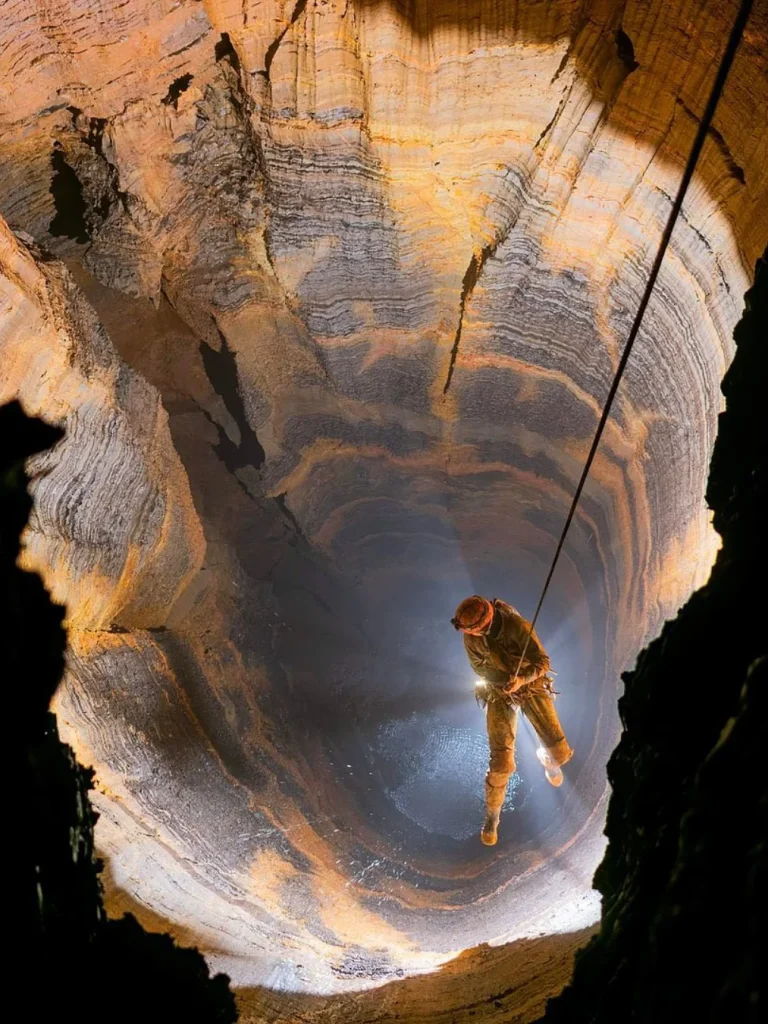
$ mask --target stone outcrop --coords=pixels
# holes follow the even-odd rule
[[[104,4],[97,19],[73,1],[45,7],[19,0],[1,30],[0,211],[14,232],[5,244],[38,290],[12,318],[40,369],[10,382],[31,409],[78,431],[69,459],[35,484],[40,509],[27,548],[74,622],[67,682],[56,704],[65,738],[96,771],[99,851],[108,859],[108,905],[199,946],[236,981],[245,1021],[265,1012],[338,1014],[337,996],[389,981],[392,1013],[403,1013],[417,972],[441,965],[444,980],[467,965],[456,954],[491,940],[509,953],[547,934],[563,955],[525,1011],[531,1020],[565,976],[575,939],[597,916],[589,882],[602,850],[606,760],[618,737],[617,680],[642,645],[708,576],[718,547],[703,497],[733,328],[766,234],[766,0],[755,3],[540,626],[558,672],[561,712],[577,755],[559,795],[546,787],[524,738],[501,845],[491,854],[476,843],[485,745],[460,647],[446,622],[458,598],[487,590],[532,610],[682,170],[736,3],[633,1],[622,3],[323,0]],[[78,504],[78,457],[118,475],[101,498],[122,499],[111,517]],[[473,1009],[505,991],[503,958],[470,992]],[[52,328],[51,294],[68,319]],[[85,523],[105,526],[93,548]],[[71,349],[88,368],[63,368]],[[7,272],[12,309],[21,288]],[[55,510],[75,509],[66,531]],[[461,1018],[461,985],[451,1013]]]

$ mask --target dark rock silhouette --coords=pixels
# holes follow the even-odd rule
[[[55,716],[47,708],[63,672],[66,634],[62,624],[64,609],[51,603],[39,577],[16,566],[20,535],[31,511],[24,460],[56,443],[63,433],[25,415],[17,402],[0,408],[0,558],[5,605],[3,647],[18,710],[10,730],[12,750],[17,760],[10,775],[20,804],[8,848],[13,884],[21,880],[21,936],[13,935],[19,961],[17,981],[24,978],[25,1020],[53,1020],[72,1015],[82,1022],[179,1020],[225,1024],[237,1020],[234,999],[224,974],[211,979],[203,957],[196,950],[177,947],[169,935],[147,933],[131,915],[110,921],[104,912],[99,874],[101,866],[94,854],[93,828],[97,817],[87,798],[92,774],[78,764],[71,749],[60,741]]]

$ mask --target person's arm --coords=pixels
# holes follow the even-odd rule
[[[510,672],[510,684],[514,678],[514,684],[509,687],[509,692],[513,692],[543,675],[550,670],[550,661],[534,630],[528,641],[531,624],[511,608],[504,611],[504,621]],[[527,642],[525,657],[520,664],[520,656]]]
[[[550,660],[535,632],[531,635],[523,665],[526,669],[527,681],[531,681],[550,671],[551,665]],[[523,638],[527,637],[530,630],[530,624],[524,620],[524,629]]]
[[[501,667],[497,666],[491,658],[486,647],[473,644],[470,636],[464,635],[464,641],[465,649],[471,666],[476,675],[490,683],[498,685],[507,681],[508,673]]]

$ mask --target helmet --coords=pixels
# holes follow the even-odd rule
[[[473,595],[460,603],[456,610],[455,616],[451,621],[455,629],[474,634],[481,634],[489,628],[493,619],[494,607],[490,601],[478,595]]]

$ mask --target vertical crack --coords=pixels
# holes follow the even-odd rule
[[[268,48],[265,55],[265,61],[264,78],[270,79],[271,66],[275,56],[286,34],[304,12],[307,5],[307,0],[298,0],[288,23]]]
[[[581,9],[577,16],[573,27],[569,32],[569,41],[565,52],[555,73],[550,82],[550,86],[554,84],[564,71],[570,59],[580,42],[581,34],[588,23],[589,19],[584,9],[586,5],[582,2]]]
[[[743,169],[736,161],[722,134],[711,124],[707,131],[707,135],[712,139],[718,148],[723,158],[729,173],[742,185],[746,185],[746,177]],[[679,96],[675,102],[696,125],[700,124],[700,118],[685,103]]]
[[[215,451],[234,476],[239,468],[254,467],[257,471],[265,461],[265,452],[248,420],[240,386],[235,356],[230,348],[223,333],[219,330],[222,347],[218,352],[204,341],[199,344],[205,370],[211,384],[235,422],[240,434],[240,440],[237,444],[230,440],[223,428],[218,423],[219,441]]]
[[[304,544],[308,547],[310,546],[302,528],[291,509],[287,505],[286,499],[287,495],[286,491],[279,494],[275,495],[273,499],[283,515],[294,531],[298,541]]]
[[[220,37],[214,48],[215,61],[218,63],[224,60],[228,61],[235,72],[239,75],[241,67],[239,58],[230,38],[229,33],[223,32]]]
[[[447,376],[442,394],[446,395],[450,387],[457,357],[463,329],[464,317],[467,303],[472,295],[485,263],[495,251],[498,243],[486,245],[479,253],[473,253],[463,279],[462,290],[459,305],[459,316],[457,328],[452,348]]]

